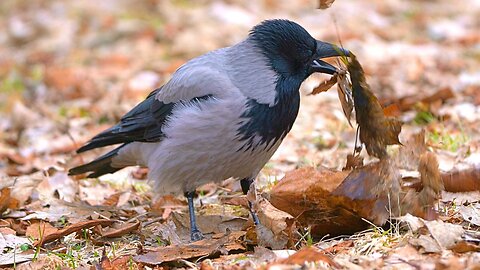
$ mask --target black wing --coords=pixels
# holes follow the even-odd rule
[[[156,95],[161,89],[160,87],[149,94],[147,98],[122,117],[119,123],[95,136],[86,144],[77,150],[78,153],[105,146],[123,143],[123,144],[136,141],[141,142],[157,142],[164,138],[162,127],[168,117],[171,113],[176,103],[164,103],[156,99]],[[197,97],[189,101],[198,101],[208,99],[211,95]]]

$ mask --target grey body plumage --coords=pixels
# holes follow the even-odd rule
[[[196,187],[209,182],[218,182],[231,177],[239,179],[254,179],[265,164],[269,160],[292,127],[298,113],[300,103],[299,88],[302,82],[314,72],[334,73],[336,68],[318,59],[349,52],[336,49],[333,45],[315,40],[298,24],[285,20],[270,20],[255,26],[247,39],[233,46],[213,51],[189,61],[176,71],[169,82],[154,91],[142,102],[125,115],[118,124],[98,135],[77,151],[81,152],[108,145],[121,144],[118,148],[87,164],[71,169],[70,174],[90,172],[90,176],[95,177],[105,173],[110,173],[127,166],[140,165],[149,167],[149,178],[153,183],[156,194],[188,194],[189,202]]]

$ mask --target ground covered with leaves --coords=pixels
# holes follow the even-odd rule
[[[3,0],[0,6],[0,86],[0,268],[36,269],[147,269],[197,268],[206,269],[303,269],[308,268],[371,269],[478,269],[480,264],[480,4],[476,1],[337,1],[328,9],[320,11],[318,1],[128,1],[43,1]],[[257,22],[271,18],[286,18],[299,22],[316,38],[341,45],[354,52],[365,73],[340,62],[331,63],[349,70],[354,102],[364,98],[377,107],[370,112],[348,102],[348,80],[340,75],[328,82],[328,76],[314,75],[302,85],[301,109],[293,129],[257,180],[256,191],[247,196],[255,205],[261,225],[254,227],[238,182],[227,180],[221,185],[208,184],[199,189],[196,204],[200,229],[208,236],[205,240],[189,243],[187,202],[181,197],[155,197],[149,185],[146,169],[133,167],[95,179],[67,176],[68,169],[91,159],[104,151],[98,150],[76,156],[74,151],[91,137],[114,123],[153,89],[163,84],[182,63],[205,52],[239,42]],[[355,149],[362,141],[367,147],[359,153]],[[360,141],[356,140],[356,123],[360,125]],[[342,89],[335,91],[337,79]]]

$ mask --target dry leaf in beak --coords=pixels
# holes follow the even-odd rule
[[[312,92],[308,95],[315,95],[324,92],[328,91],[336,82],[337,84],[337,74],[335,74],[328,80],[324,81],[314,88]]]
[[[350,126],[353,127],[351,123],[351,119],[352,113],[354,106],[352,94],[352,88],[347,78],[346,73],[338,73],[337,78],[337,91],[339,99],[341,103],[344,114],[346,117]]]

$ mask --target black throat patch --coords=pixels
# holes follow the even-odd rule
[[[245,143],[238,151],[242,151],[252,150],[261,145],[266,148],[268,146],[272,147],[278,140],[282,140],[288,133],[291,129],[295,121],[299,111],[300,101],[299,88],[302,80],[291,77],[285,78],[280,76],[277,82],[276,91],[277,93],[275,105],[270,107],[268,104],[262,104],[253,99],[247,100],[247,111],[241,116],[243,121],[239,122],[239,127],[237,135],[240,141],[245,141]]]

